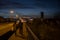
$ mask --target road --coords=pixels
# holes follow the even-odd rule
[[[0,36],[6,33],[12,29],[13,25],[13,23],[8,23],[4,24],[1,24],[0,27]]]

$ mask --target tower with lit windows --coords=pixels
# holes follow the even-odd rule
[[[44,12],[41,12],[41,18],[44,18]]]

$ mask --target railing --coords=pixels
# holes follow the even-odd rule
[[[34,40],[39,40],[39,39],[30,28],[30,27],[25,23],[22,24],[25,25],[25,26],[29,32],[32,36]],[[24,26],[23,25],[23,27],[24,27]]]
[[[39,39],[30,28],[26,22],[23,22],[23,32],[25,37],[27,38],[29,34],[30,33],[32,36],[34,40],[39,40]],[[29,31],[30,32],[28,32],[28,31]],[[26,38],[26,40],[27,40],[27,39]]]

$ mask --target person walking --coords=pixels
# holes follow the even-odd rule
[[[23,37],[23,24],[22,20],[24,19],[20,18],[19,27],[19,32]]]
[[[16,36],[16,32],[19,26],[18,27],[19,21],[19,19],[18,19],[14,22],[13,26],[15,34]]]

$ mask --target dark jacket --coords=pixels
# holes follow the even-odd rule
[[[21,21],[21,19],[18,25],[21,30],[23,27],[23,23]]]

